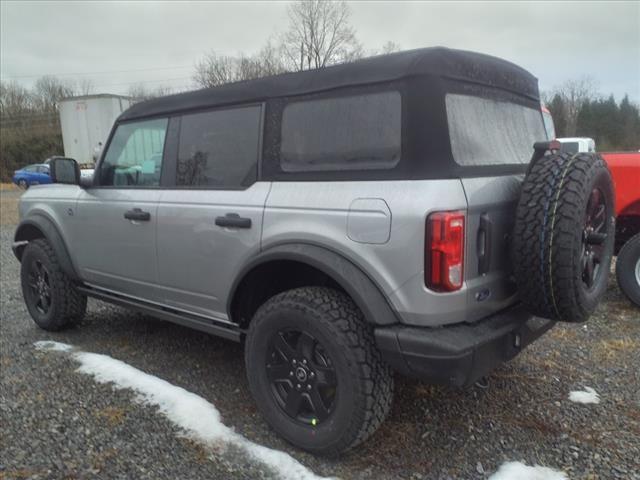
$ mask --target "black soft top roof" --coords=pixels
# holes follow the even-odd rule
[[[136,104],[127,110],[119,117],[119,121],[166,114],[193,109],[262,101],[271,98],[305,94],[352,86],[386,82],[417,76],[431,76],[468,81],[502,89],[537,100],[539,96],[536,77],[517,65],[493,56],[472,52],[441,47],[432,47],[370,57],[353,62],[321,69],[277,75],[157,98]]]

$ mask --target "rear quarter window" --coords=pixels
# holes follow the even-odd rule
[[[399,162],[401,154],[401,94],[397,91],[386,91],[353,96],[336,97],[292,102],[284,108],[282,120],[280,161],[282,170],[287,172],[386,169],[392,168]]]
[[[526,164],[530,161],[533,151],[533,143],[546,140],[547,136],[540,110],[515,103],[476,96],[457,94],[447,94],[445,99],[449,132],[452,152],[455,162],[462,166],[473,166]]]

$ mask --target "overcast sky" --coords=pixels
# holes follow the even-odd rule
[[[271,37],[286,29],[286,2],[103,2],[2,1],[0,8],[0,65],[2,80],[16,80],[28,86],[40,75],[54,74],[66,79],[91,79],[97,92],[126,94],[131,84],[142,82],[149,88],[165,85],[181,88],[190,87],[194,64],[204,53],[211,50],[226,54],[254,53]],[[597,80],[601,94],[614,93],[618,99],[627,92],[635,102],[640,102],[640,2],[484,2],[351,2],[351,22],[366,49],[380,48],[386,41],[394,41],[404,49],[438,45],[472,50],[499,56],[523,66],[539,78],[541,90],[547,90],[567,79],[590,75]]]

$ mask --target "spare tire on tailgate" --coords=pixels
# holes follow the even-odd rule
[[[590,153],[571,154],[547,154],[533,163],[524,180],[516,214],[512,243],[512,260],[520,297],[527,308],[535,315],[559,321],[580,322],[587,320],[598,304],[606,289],[614,243],[614,193],[611,175],[605,162],[599,155]]]

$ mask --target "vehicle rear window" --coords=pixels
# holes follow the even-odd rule
[[[454,159],[460,166],[472,166],[525,164],[530,161],[533,151],[533,144],[538,141],[545,141],[547,137],[540,109],[531,108],[515,103],[474,96],[458,94],[446,94],[446,106],[451,146]]]
[[[256,179],[260,136],[261,106],[248,106],[186,115],[182,116],[180,134],[176,182],[178,186],[224,188],[238,188],[252,184]]]
[[[401,94],[396,91],[386,91],[354,96],[337,97],[294,102],[287,105],[283,110],[280,160],[282,169],[289,172],[374,169],[393,168],[401,158]]]

